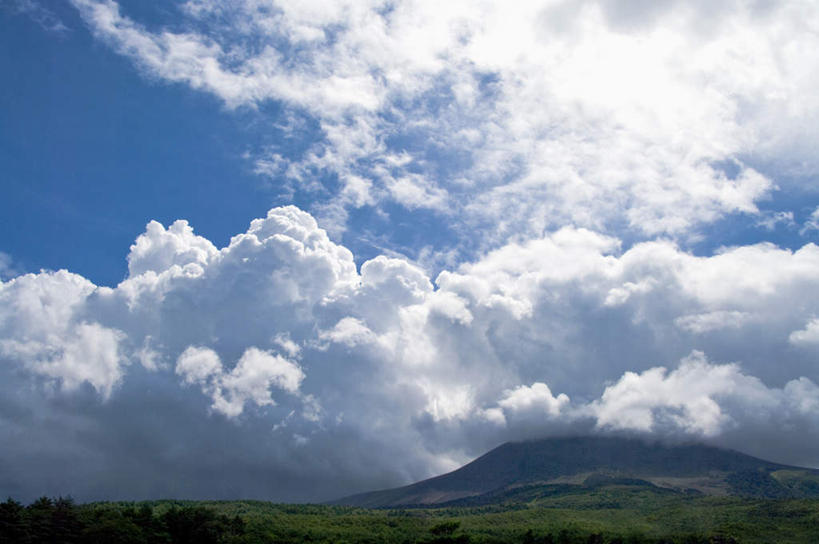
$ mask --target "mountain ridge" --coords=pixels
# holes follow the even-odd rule
[[[610,486],[644,486],[681,493],[751,496],[775,498],[808,496],[819,497],[819,471],[762,460],[737,451],[694,443],[670,445],[633,438],[611,437],[564,437],[505,443],[452,472],[400,487],[358,494],[335,500],[332,504],[367,507],[432,506],[480,502],[487,503],[508,500],[522,487],[572,490]]]

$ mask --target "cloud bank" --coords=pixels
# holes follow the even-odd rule
[[[379,256],[356,267],[351,251],[331,241],[312,216],[294,207],[275,208],[219,249],[180,220],[166,228],[152,221],[131,247],[128,277],[114,288],[101,287],[67,271],[21,275],[0,284],[0,355],[4,380],[0,431],[3,441],[1,484],[13,493],[70,492],[79,497],[212,496],[315,500],[423,477],[450,468],[505,440],[572,432],[637,432],[671,440],[702,439],[783,461],[817,464],[819,444],[815,411],[819,403],[814,316],[819,305],[819,247],[809,243],[794,252],[768,244],[729,248],[709,257],[694,256],[668,241],[643,242],[623,252],[619,239],[581,228],[565,227],[524,243],[512,243],[432,278],[409,260]],[[71,459],[78,469],[67,474],[52,458]],[[32,473],[32,464],[40,475],[29,482],[14,475]]]

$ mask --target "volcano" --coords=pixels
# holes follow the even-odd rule
[[[486,504],[524,500],[534,491],[542,493],[573,492],[611,487],[641,487],[664,493],[673,493],[774,498],[803,497],[819,497],[819,470],[785,465],[756,458],[736,451],[699,444],[672,445],[629,438],[611,437],[571,437],[505,443],[455,471],[406,486],[354,495],[337,500],[333,504],[372,508],[422,506],[449,506]]]

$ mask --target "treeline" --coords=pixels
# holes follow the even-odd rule
[[[608,532],[595,532],[582,523],[546,528],[531,519],[519,519],[520,511],[509,512],[510,518],[475,516],[464,510],[462,520],[441,512],[415,511],[373,511],[312,505],[276,505],[258,502],[197,503],[170,501],[147,503],[96,503],[77,505],[69,498],[52,499],[43,497],[26,506],[12,499],[0,504],[0,544],[239,544],[361,543],[374,544],[737,544],[733,537],[671,534],[665,537],[636,534],[625,528],[610,527]],[[804,542],[818,542],[814,540],[795,539]]]
[[[584,534],[575,531],[561,530],[555,534],[551,533],[537,535],[531,529],[524,534],[521,544],[739,544],[735,537],[715,536],[707,537],[694,535],[682,536],[674,538],[651,538],[640,535],[631,535],[627,537],[613,536],[606,536],[599,533]]]
[[[245,522],[238,516],[229,518],[203,506],[172,507],[160,515],[156,515],[150,505],[120,509],[79,507],[69,498],[54,499],[43,497],[26,506],[10,498],[0,505],[0,543],[20,544],[96,544],[100,543],[125,544],[229,544],[244,542]]]
[[[555,533],[548,532],[540,534],[529,529],[520,536],[511,538],[505,540],[493,538],[486,541],[498,544],[514,543],[518,544],[739,544],[733,537],[717,536],[706,537],[691,535],[668,539],[664,538],[652,538],[639,535],[631,535],[627,537],[597,533],[590,533],[579,530],[572,530],[562,529]],[[460,521],[446,521],[433,526],[429,531],[431,536],[417,540],[415,544],[472,544],[477,541],[467,533],[459,531]]]

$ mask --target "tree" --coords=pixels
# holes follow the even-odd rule
[[[455,520],[438,523],[429,530],[432,536],[432,538],[423,542],[430,544],[467,544],[470,540],[469,536],[465,534],[456,535],[454,534],[460,526],[460,522]]]
[[[172,541],[176,544],[219,544],[225,541],[229,541],[244,534],[244,522],[238,517],[232,520],[226,516],[217,514],[211,509],[203,507],[176,508],[172,507],[161,518]]]
[[[59,497],[53,504],[51,516],[51,535],[52,541],[56,544],[66,544],[78,542],[80,534],[82,529],[82,525],[78,517],[75,505],[73,501],[70,497],[65,498]]]
[[[5,542],[24,543],[28,541],[27,526],[25,515],[25,509],[22,504],[10,498],[5,502],[0,505],[0,542]]]
[[[97,511],[83,532],[83,542],[89,544],[96,543],[117,544],[147,544],[148,541],[142,529],[132,520],[115,510]]]
[[[54,512],[54,502],[49,497],[43,496],[26,507],[26,515],[28,519],[29,535],[30,541],[34,543],[47,543],[52,542],[52,516]]]

